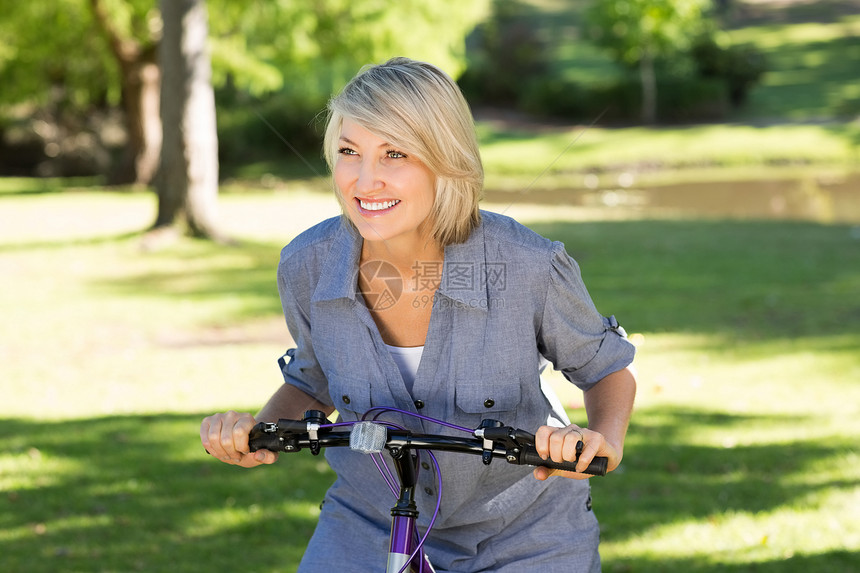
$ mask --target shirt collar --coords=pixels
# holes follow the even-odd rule
[[[471,308],[486,310],[488,298],[487,291],[488,286],[487,275],[488,270],[483,222],[475,228],[465,242],[449,245],[445,250],[445,257],[442,281],[438,293]]]
[[[356,296],[358,267],[362,242],[361,236],[341,215],[341,220],[330,249],[323,263],[319,281],[312,298],[312,302],[317,302],[342,298],[355,300]]]
[[[486,260],[483,222],[470,233],[466,241],[446,246],[445,257],[439,294],[472,308],[487,309],[488,266]],[[333,242],[322,268],[319,282],[314,292],[312,301],[317,302],[342,298],[356,300],[357,278],[362,242],[360,234],[347,222],[341,219],[341,223],[335,234]],[[411,277],[403,277],[404,282]]]

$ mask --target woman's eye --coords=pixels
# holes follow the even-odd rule
[[[404,158],[408,157],[403,153],[395,150],[388,150],[386,153],[387,157],[394,159]]]
[[[338,150],[338,153],[342,155],[357,155],[357,153],[352,149],[347,147],[343,147]]]

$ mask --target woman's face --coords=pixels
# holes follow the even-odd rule
[[[358,229],[365,241],[425,241],[432,228],[431,214],[435,198],[435,176],[425,164],[405,150],[399,149],[349,119],[344,117],[338,144],[338,151],[333,171],[334,181],[345,203],[348,216]]]

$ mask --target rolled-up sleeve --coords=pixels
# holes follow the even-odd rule
[[[289,280],[296,274],[288,272],[286,257],[282,257],[278,272],[278,285],[281,304],[289,331],[296,346],[288,350],[278,361],[285,383],[291,384],[324,404],[332,405],[328,389],[328,382],[316,357],[311,329],[310,312],[311,284],[305,280],[303,284],[297,284]]]
[[[635,349],[614,317],[605,317],[598,312],[582,280],[579,266],[566,252],[562,243],[554,243],[547,290],[538,342],[541,354],[551,361],[557,370],[561,371],[567,379],[583,390],[587,390],[606,376],[627,366],[633,361]]]

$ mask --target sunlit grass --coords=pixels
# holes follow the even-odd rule
[[[141,250],[139,239],[153,204],[147,194],[133,194],[118,201],[116,194],[93,191],[76,193],[81,218],[92,212],[88,237],[82,227],[66,227],[70,237],[41,238],[26,225],[0,228],[0,267],[5,281],[0,303],[0,340],[5,397],[0,403],[0,552],[6,571],[103,570],[192,571],[245,567],[260,571],[293,571],[314,525],[321,496],[333,476],[322,459],[302,456],[282,459],[276,467],[246,472],[210,461],[201,450],[196,432],[203,414],[226,408],[255,410],[281,381],[275,360],[289,346],[273,280],[279,249],[300,228],[337,211],[330,195],[246,190],[224,196],[226,222],[240,238],[246,230],[253,239],[231,248],[188,239],[156,252]],[[608,222],[568,207],[513,205],[508,212],[565,244],[577,257],[601,311],[617,314],[637,345],[640,389],[621,472],[593,483],[595,509],[602,523],[604,570],[613,571],[838,571],[856,550],[860,408],[860,335],[851,327],[860,280],[857,244],[847,226],[773,222],[632,220]],[[45,217],[61,219],[71,207],[67,196],[46,193],[0,197],[5,220],[20,221],[34,200]],[[581,395],[560,384],[561,396],[574,419],[582,420]],[[819,528],[807,544],[799,536],[814,526]]]
[[[150,192],[104,192],[91,180],[0,179],[0,373],[0,571],[294,571],[318,516],[320,499],[333,476],[321,458],[285,455],[276,467],[247,472],[215,463],[204,455],[196,435],[202,415],[229,407],[254,411],[281,381],[275,360],[289,344],[277,299],[275,272],[280,246],[312,223],[338,213],[323,178],[278,180],[278,163],[250,167],[260,184],[226,181],[221,198],[221,224],[243,243],[233,248],[187,239],[158,251],[142,250],[140,238],[155,216],[155,200]],[[577,259],[601,311],[617,314],[636,344],[640,387],[621,470],[593,483],[594,506],[601,523],[604,571],[624,573],[860,571],[860,334],[855,327],[860,316],[860,241],[850,225],[747,221],[643,220],[605,208],[506,204],[494,205],[566,245]],[[589,172],[610,179],[631,171],[638,178],[765,180],[812,168],[818,176],[857,168],[859,130],[849,124],[759,125],[551,130],[535,133],[482,122],[480,135],[491,188],[580,188]],[[757,43],[776,65],[752,95],[747,117],[818,120],[860,93],[856,76],[858,17],[831,24],[766,26],[731,32],[732,43]],[[586,69],[558,73],[597,79],[606,63],[594,51],[570,49],[559,56]],[[573,419],[584,422],[581,394],[552,376]]]
[[[786,24],[778,23],[759,26],[749,26],[732,30],[728,33],[735,42],[754,43],[765,49],[783,49],[805,44],[831,42],[849,37],[857,37],[860,33],[860,16],[845,16],[838,22],[826,24],[817,23],[792,23]]]
[[[748,104],[738,115],[744,118],[782,118],[790,120],[831,121],[838,117],[848,121],[856,117],[860,109],[857,98],[860,81],[856,71],[860,65],[860,45],[857,41],[860,30],[860,17],[854,15],[829,23],[809,23],[775,24],[746,27],[731,31],[729,35],[733,43],[754,45],[763,50],[767,63],[767,71],[761,80],[761,84],[752,90]]]
[[[617,549],[627,561],[634,562],[638,559],[676,561],[698,563],[702,569],[717,569],[730,565],[743,566],[752,571],[756,563],[785,560],[800,555],[814,556],[857,545],[857,535],[844,529],[845,523],[831,516],[840,514],[846,503],[858,503],[856,494],[830,496],[829,504],[804,507],[802,502],[798,507],[763,513],[739,512],[735,511],[713,515],[703,520],[694,520],[663,526],[656,526],[646,534],[617,545]],[[828,511],[831,517],[823,517]]]
[[[537,133],[497,130],[488,125],[482,128],[482,155],[488,175],[494,182],[497,178],[516,176],[529,184],[543,174],[601,172],[607,170],[655,171],[664,169],[790,165],[794,164],[845,165],[853,162],[854,152],[852,144],[839,133],[825,126],[809,125],[779,125],[760,127],[737,125],[705,125],[685,128],[649,129],[637,127],[612,129],[583,127],[548,133]],[[571,177],[571,186],[582,186],[581,179]],[[538,187],[546,185],[538,180]]]

